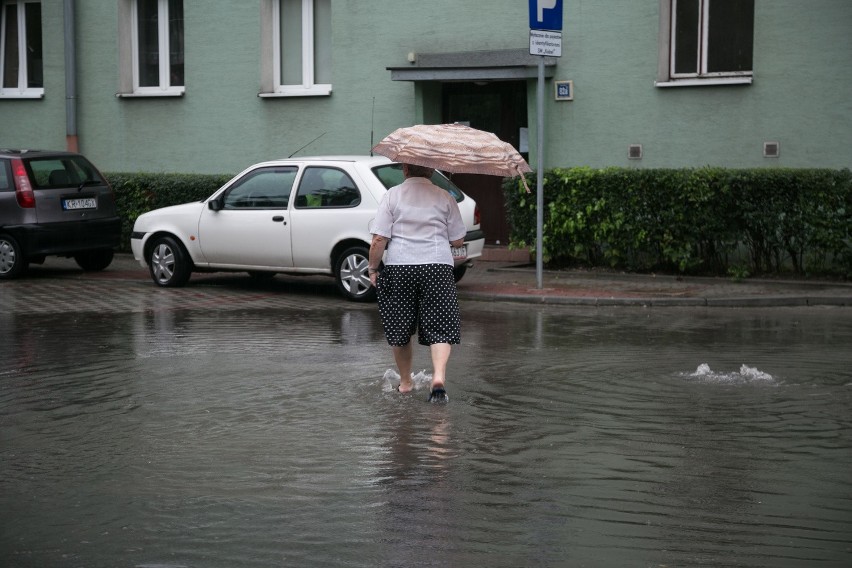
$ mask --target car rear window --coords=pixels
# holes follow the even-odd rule
[[[388,164],[375,167],[371,169],[387,190],[395,186],[401,184],[404,180],[401,164]],[[461,202],[464,198],[463,192],[453,184],[451,180],[436,170],[431,179],[432,183],[444,189],[454,197],[457,202]]]
[[[32,184],[37,189],[44,189],[87,186],[85,185],[106,185],[105,181],[91,163],[81,156],[59,156],[55,157],[32,158],[25,160]]]

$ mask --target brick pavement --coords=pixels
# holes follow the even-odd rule
[[[739,282],[726,278],[677,277],[665,275],[645,275],[600,271],[542,271],[542,287],[538,287],[535,265],[514,260],[478,260],[457,286],[462,300],[500,301],[591,306],[638,306],[655,307],[688,306],[726,307],[852,306],[852,283],[798,280],[771,280],[747,279]],[[43,266],[34,266],[28,279],[3,283],[0,290],[14,291],[28,281],[37,282],[43,298],[61,298],[72,286],[76,298],[84,297],[101,310],[110,310],[110,305],[133,310],[172,309],[181,305],[217,305],[224,294],[230,307],[246,304],[285,304],[289,302],[326,301],[328,297],[339,297],[332,279],[324,276],[279,276],[269,283],[259,284],[242,274],[193,274],[190,285],[183,289],[159,289],[151,282],[147,271],[136,263],[130,254],[119,254],[108,269],[99,273],[83,273],[71,259],[49,258]],[[0,309],[15,309],[9,303],[15,294],[0,294]],[[30,306],[29,310],[56,310],[47,299],[41,308]],[[100,283],[114,281],[106,295]],[[25,300],[15,299],[18,309]]]

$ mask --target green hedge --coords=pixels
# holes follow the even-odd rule
[[[150,210],[162,207],[201,200],[207,197],[232,178],[229,175],[172,174],[126,173],[103,173],[113,188],[119,213],[122,218],[122,250],[130,251],[130,236],[133,224],[138,216]]]
[[[799,169],[768,169],[738,170],[714,168],[688,169],[607,169],[574,168],[548,170],[544,176],[544,199],[543,256],[548,265],[606,267],[637,271],[671,271],[679,273],[733,275],[795,273],[852,276],[852,175],[849,170]],[[536,246],[536,193],[526,194],[518,178],[504,183],[513,246]],[[535,174],[527,176],[531,188],[535,187]]]

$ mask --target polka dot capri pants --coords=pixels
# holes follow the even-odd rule
[[[386,265],[377,277],[377,291],[379,311],[387,341],[392,346],[405,346],[416,332],[419,344],[427,346],[438,343],[460,344],[460,312],[452,266],[445,264],[425,264],[421,265]]]

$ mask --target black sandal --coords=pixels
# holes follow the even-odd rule
[[[429,397],[427,402],[438,403],[444,403],[449,402],[449,398],[446,390],[442,387],[436,387],[431,389]]]

